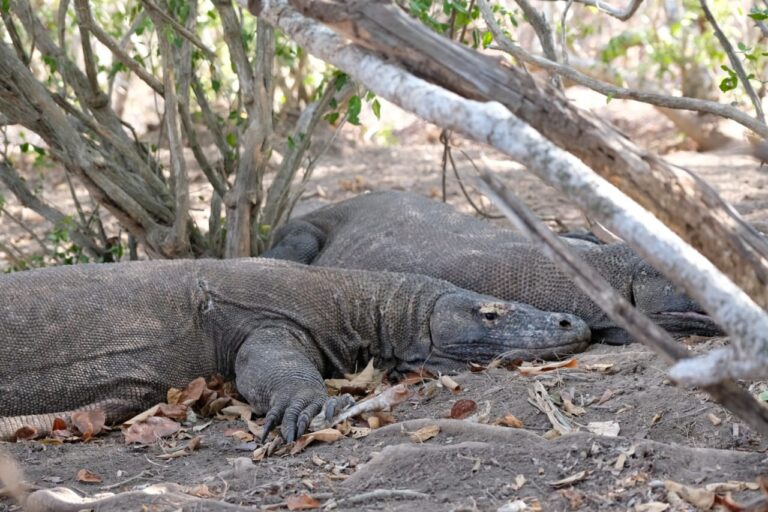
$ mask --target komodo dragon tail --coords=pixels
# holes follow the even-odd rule
[[[126,419],[135,412],[135,408],[128,408],[123,400],[105,400],[96,403],[87,405],[73,410],[39,414],[4,417],[0,417],[0,441],[15,441],[20,429],[30,427],[34,429],[33,437],[38,437],[50,434],[53,429],[53,424],[56,419],[63,419],[67,425],[71,425],[71,415],[77,412],[83,411],[104,410],[106,418],[105,423],[110,425]]]

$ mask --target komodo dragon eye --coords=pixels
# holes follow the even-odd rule
[[[499,314],[495,312],[485,312],[483,315],[486,320],[490,321],[494,321],[499,318]]]

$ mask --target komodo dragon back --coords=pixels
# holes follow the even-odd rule
[[[450,281],[458,286],[503,299],[523,302],[544,310],[566,312],[579,316],[589,324],[595,340],[621,344],[631,341],[626,332],[620,329],[539,250],[519,234],[458,212],[448,205],[413,193],[389,191],[363,195],[325,207],[288,222],[275,233],[273,246],[264,256],[332,267],[418,273]],[[587,261],[620,293],[673,335],[711,335],[720,333],[719,328],[703,314],[698,306],[661,274],[645,262],[625,244],[598,245],[579,240],[565,239]]]
[[[459,288],[446,282],[419,275],[321,268],[258,258],[234,260],[187,260],[78,265],[0,275],[0,439],[10,439],[22,424],[48,431],[54,418],[82,408],[103,408],[110,422],[118,422],[164,399],[168,387],[182,387],[195,378],[216,373],[235,378],[238,389],[258,414],[266,414],[265,433],[278,424],[285,439],[294,440],[326,402],[332,412],[336,401],[328,398],[323,379],[361,369],[372,357],[378,367],[396,373],[422,368],[445,372],[463,369],[469,361],[487,362],[496,357],[552,357],[583,349],[590,336],[587,324],[572,315],[545,312],[527,305],[504,301]]]

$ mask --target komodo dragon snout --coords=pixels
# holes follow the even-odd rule
[[[462,290],[441,296],[435,304],[430,320],[430,331],[431,343],[428,353],[418,355],[428,368],[444,371],[466,368],[468,362],[487,363],[496,358],[513,359],[553,358],[584,350],[590,341],[590,329],[582,319],[570,314],[546,312],[525,304],[500,300],[473,292]]]

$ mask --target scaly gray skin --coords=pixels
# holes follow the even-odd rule
[[[452,207],[416,194],[390,191],[367,194],[325,207],[289,222],[276,231],[272,248],[264,256],[323,266],[418,273],[446,280],[461,287],[503,299],[523,302],[543,310],[567,312],[583,318],[592,329],[593,340],[617,344],[631,342],[628,334],[617,326],[583,293],[538,250],[519,234],[457,212]],[[626,298],[673,335],[714,335],[722,332],[700,309],[697,305],[661,274],[642,260],[626,244],[596,245],[584,240],[565,239]]]
[[[282,420],[282,434],[289,442],[301,434],[328,399],[323,378],[357,370],[373,358],[378,367],[398,373],[423,368],[443,372],[461,369],[470,361],[485,363],[496,357],[553,357],[584,349],[589,338],[588,326],[573,315],[546,313],[526,305],[502,301],[458,288],[444,281],[416,275],[320,268],[258,258],[235,260],[190,260],[78,265],[0,275],[0,439],[8,439],[24,424],[48,431],[54,419],[81,408],[103,408],[110,422],[120,421],[164,399],[168,387],[183,387],[194,378],[218,373],[235,379],[238,389],[258,414],[267,414],[267,431]]]

